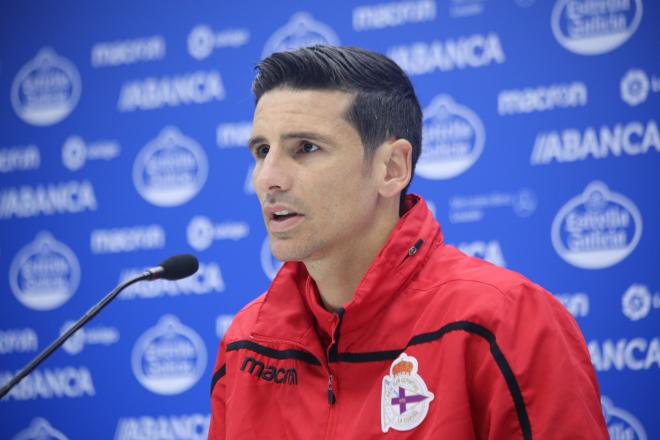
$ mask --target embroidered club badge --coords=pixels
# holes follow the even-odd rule
[[[419,425],[427,416],[430,404],[435,395],[429,391],[423,379],[418,373],[418,363],[416,359],[403,353],[392,363],[389,374],[383,378],[381,405],[381,426],[383,432],[387,432],[390,428],[400,431],[405,431],[413,429]]]

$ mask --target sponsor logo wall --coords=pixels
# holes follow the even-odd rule
[[[272,256],[251,179],[252,159],[247,150],[253,107],[250,85],[257,60],[273,52],[319,43],[357,45],[389,55],[411,76],[423,109],[423,149],[411,189],[424,196],[442,225],[446,241],[470,255],[522,273],[550,290],[580,325],[600,383],[603,410],[612,439],[660,439],[660,395],[652,391],[660,386],[660,273],[657,269],[660,244],[660,173],[660,58],[656,57],[660,5],[648,0],[507,0],[496,6],[483,0],[353,0],[329,6],[286,1],[273,10],[254,0],[222,6],[206,2],[187,8],[184,15],[149,0],[138,10],[125,0],[118,1],[116,15],[90,12],[79,30],[70,26],[76,10],[51,6],[42,15],[17,0],[0,18],[0,34],[13,45],[0,47],[0,288],[0,384],[6,381],[117,284],[176,253],[194,253],[201,267],[190,279],[134,284],[0,402],[1,438],[28,440],[40,438],[205,439],[210,419],[209,388],[218,344],[238,310],[265,290],[283,263]]]

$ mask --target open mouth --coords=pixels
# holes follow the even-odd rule
[[[280,210],[282,211],[277,211],[272,213],[271,216],[271,220],[273,220],[279,222],[285,221],[292,218],[299,216],[301,215],[297,213],[292,211],[284,210]]]
[[[271,211],[270,213],[269,230],[272,232],[284,232],[289,230],[297,226],[303,219],[304,215],[293,211],[281,209],[283,210]]]

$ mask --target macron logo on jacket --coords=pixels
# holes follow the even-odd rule
[[[297,372],[295,368],[283,369],[285,368],[277,368],[274,366],[268,366],[252,357],[246,356],[241,366],[240,370],[266,381],[272,381],[278,384],[282,384],[297,385],[298,381]]]

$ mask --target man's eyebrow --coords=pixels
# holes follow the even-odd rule
[[[282,135],[280,140],[300,139],[304,139],[312,141],[318,141],[325,144],[334,144],[333,140],[329,137],[325,135],[319,133],[311,132],[290,132]],[[251,137],[248,141],[248,147],[251,149],[262,143],[268,143],[265,137],[258,135],[257,136]]]
[[[262,136],[253,136],[255,137],[251,137],[248,141],[248,147],[249,149],[253,149],[258,144],[265,143],[266,139]]]
[[[289,132],[291,133],[286,133],[281,136],[281,140],[296,139],[303,139],[313,141],[318,141],[325,144],[334,144],[331,138],[327,136],[320,133],[312,132]]]

